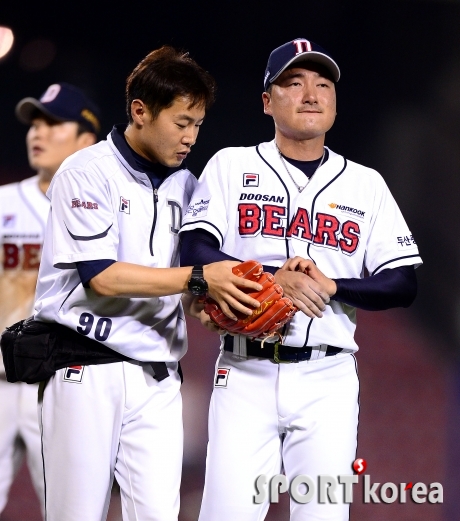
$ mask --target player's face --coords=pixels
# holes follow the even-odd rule
[[[94,140],[91,133],[84,133],[77,136],[78,127],[78,123],[74,122],[58,122],[43,115],[33,119],[26,137],[26,141],[29,164],[33,169],[51,176],[56,172],[63,160],[78,150],[89,144],[88,139]]]
[[[176,99],[171,106],[160,111],[159,115],[153,121],[149,113],[144,120],[144,127],[140,137],[142,141],[138,142],[144,156],[151,161],[159,163],[169,167],[179,167],[189,153],[197,138],[200,128],[205,116],[205,108],[201,105],[190,107],[190,100],[184,96]]]
[[[273,84],[270,93],[263,93],[264,112],[273,117],[277,133],[281,133],[285,138],[298,141],[314,139],[320,137],[324,140],[324,135],[333,125],[336,115],[336,95],[334,82],[327,77],[323,67],[312,62],[306,62],[285,70]]]

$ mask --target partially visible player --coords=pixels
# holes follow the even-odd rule
[[[229,305],[249,315],[257,302],[237,287],[261,289],[258,284],[241,280],[231,272],[234,262],[228,261],[193,267],[179,267],[179,231],[184,210],[188,205],[197,180],[183,163],[196,141],[207,110],[213,105],[215,84],[213,78],[187,54],[166,45],[146,55],[128,76],[125,89],[128,124],[115,125],[106,139],[73,155],[64,162],[54,177],[47,193],[51,204],[37,286],[34,316],[36,320],[64,326],[66,335],[72,338],[72,348],[68,350],[69,367],[60,370],[40,387],[42,442],[46,488],[47,521],[102,521],[106,518],[114,476],[120,488],[123,520],[174,521],[178,518],[183,445],[180,361],[187,349],[184,311],[180,297],[185,293],[185,311],[198,316],[201,309],[190,307],[191,296],[208,293],[229,309]],[[93,355],[102,351],[110,355],[110,363],[95,362]]]
[[[319,501],[318,476],[332,476],[336,483],[340,476],[351,475],[357,445],[358,397],[359,386],[354,353],[359,349],[355,341],[356,308],[375,310],[410,305],[416,295],[417,285],[414,268],[422,263],[415,241],[381,174],[348,160],[325,146],[325,137],[336,118],[336,85],[340,75],[338,65],[324,49],[307,39],[294,39],[271,52],[264,76],[263,104],[265,113],[274,119],[275,139],[254,147],[224,148],[208,162],[186,213],[181,233],[183,263],[200,263],[228,259],[259,259],[300,310],[280,333],[280,337],[263,342],[241,336],[223,335],[209,414],[209,438],[205,486],[199,521],[259,521],[265,518],[270,502],[266,483],[263,495],[260,478],[263,474],[267,481],[284,470],[289,483],[297,476],[308,475],[316,488],[307,501],[291,500],[291,520],[347,521],[350,507],[343,500],[343,485],[329,491],[333,500]],[[305,499],[306,487],[297,492]]]
[[[16,105],[16,115],[20,121],[30,126],[26,138],[27,153],[30,167],[36,171],[36,176],[0,187],[0,330],[31,315],[46,222],[49,210],[49,201],[45,195],[52,178],[64,159],[76,151],[95,143],[100,128],[98,107],[78,88],[67,83],[59,83],[49,86],[39,99],[25,98]],[[44,511],[44,490],[41,449],[37,407],[38,385],[6,382],[3,365],[0,358],[0,512],[4,509],[15,473],[25,451],[32,480]]]

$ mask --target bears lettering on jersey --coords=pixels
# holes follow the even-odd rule
[[[282,238],[289,237],[296,238],[335,250],[339,249],[344,253],[350,255],[354,253],[358,247],[360,236],[360,227],[358,223],[348,219],[344,222],[340,221],[338,217],[320,212],[316,213],[312,221],[307,209],[301,207],[297,208],[296,212],[288,228],[287,225],[287,207],[269,204],[260,205],[253,203],[239,203],[238,207],[239,219],[239,233],[241,237],[252,237],[260,233],[265,237]]]
[[[32,270],[33,269],[37,270],[39,267],[41,251],[41,244],[23,244],[20,246],[10,243],[3,243],[3,267],[5,270],[12,269]]]
[[[92,202],[87,202],[83,201],[83,202],[78,198],[73,198],[72,201],[71,207],[74,208],[94,209],[98,210],[98,203]]]

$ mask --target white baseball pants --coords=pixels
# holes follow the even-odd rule
[[[37,406],[38,394],[38,385],[18,382],[14,384],[0,378],[0,514],[6,505],[10,488],[24,455],[27,459],[27,463],[31,478],[44,513],[44,490],[40,435]]]
[[[269,507],[269,494],[261,505],[254,502],[256,479],[264,473],[269,480],[284,469],[288,482],[298,475],[307,475],[317,482],[318,475],[331,475],[338,479],[339,475],[353,475],[352,464],[356,456],[359,386],[354,355],[340,354],[312,361],[278,365],[267,359],[243,358],[224,351],[218,360],[209,415],[209,438],[206,468],[205,486],[199,521],[260,521],[264,519]],[[290,500],[292,521],[344,521],[349,519],[349,505],[343,501],[343,493],[337,494],[338,503],[319,503],[317,492],[310,502],[303,504]]]
[[[120,362],[103,365],[84,366],[81,381],[66,381],[66,377],[75,378],[67,369],[59,370],[44,386],[41,398],[41,421],[45,479],[46,521],[101,521],[106,520],[114,475],[120,487],[123,521],[177,521],[179,508],[179,490],[181,475],[183,445],[182,404],[180,392],[180,379],[177,373],[177,363],[167,364],[171,376],[158,383],[153,377],[151,365],[132,362]]]

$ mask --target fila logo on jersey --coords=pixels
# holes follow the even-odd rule
[[[219,368],[216,375],[215,382],[215,387],[227,387],[227,383],[229,374],[230,373],[230,369],[224,368]]]
[[[259,176],[258,174],[248,173],[244,173],[243,176],[243,186],[248,187],[246,186],[251,186],[258,187],[259,185]]]
[[[8,227],[13,227],[15,223],[15,220],[16,216],[14,215],[3,215],[3,227],[7,228]]]
[[[83,374],[84,370],[84,366],[78,365],[73,365],[75,366],[70,366],[65,368],[64,374],[63,381],[68,382],[77,383],[81,383],[82,381]]]
[[[119,211],[128,214],[130,214],[130,200],[123,198],[125,197],[120,196],[120,207]]]

